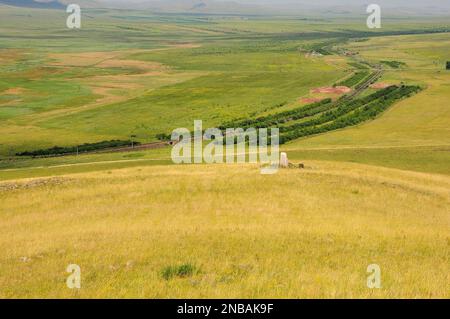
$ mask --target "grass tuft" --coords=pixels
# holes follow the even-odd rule
[[[198,269],[193,265],[189,263],[178,266],[169,266],[165,267],[161,273],[161,276],[167,281],[172,279],[176,277],[180,278],[184,278],[189,277],[193,275],[198,272]]]

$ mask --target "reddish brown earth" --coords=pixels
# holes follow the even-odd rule
[[[353,90],[352,89],[345,86],[337,86],[335,87],[322,87],[311,90],[311,93],[317,93],[336,94],[342,94],[349,93]]]
[[[305,103],[314,103],[322,101],[325,98],[303,98],[299,100],[302,102]]]
[[[377,89],[383,89],[389,87],[391,84],[384,83],[380,82],[381,83],[377,83],[370,85],[370,88]]]

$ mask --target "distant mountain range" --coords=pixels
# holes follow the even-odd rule
[[[212,13],[233,14],[242,14],[259,13],[263,10],[257,5],[252,5],[241,4],[233,1],[197,0],[130,0],[128,1],[122,0],[37,0],[0,0],[0,4],[21,7],[37,8],[58,9],[65,8],[68,4],[73,3],[79,4],[81,7],[98,8],[132,9],[141,10],[146,10],[158,12]]]
[[[0,0],[0,4],[23,7],[60,9],[64,8],[70,3],[76,3],[85,8],[109,8],[126,9],[147,10],[155,12],[182,13],[193,13],[248,14],[323,14],[332,15],[365,14],[365,9],[371,1],[359,0],[318,0],[312,1],[298,0],[183,0]],[[385,15],[450,15],[450,0],[430,0],[426,1],[412,0],[377,0],[376,3],[380,4]]]
[[[72,3],[80,5],[82,7],[90,7],[88,8],[97,7],[102,7],[100,6],[106,7],[106,4],[103,5],[95,0],[0,0],[0,5],[6,5],[18,7],[38,8],[47,9],[66,9],[67,5]]]
[[[159,12],[180,12],[203,13],[227,13],[231,14],[236,13],[246,14],[255,13],[260,13],[265,10],[257,4],[246,4],[231,0],[130,0],[126,1],[122,0],[97,0],[100,5],[111,6],[121,8],[127,8],[144,9]]]
[[[51,1],[25,0],[0,0],[0,4],[1,4],[20,7],[41,8],[46,8],[61,9],[65,6],[62,3],[56,0]]]

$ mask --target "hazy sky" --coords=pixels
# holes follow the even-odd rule
[[[227,2],[238,3],[243,5],[252,6],[269,9],[271,11],[280,11],[295,13],[317,9],[322,11],[336,9],[342,11],[352,11],[356,10],[359,12],[362,7],[366,7],[372,3],[379,4],[382,8],[389,9],[399,9],[406,14],[409,12],[420,13],[432,12],[444,14],[450,12],[450,0],[95,0],[98,2],[108,5],[108,4],[115,5],[120,4],[121,7],[132,8],[151,8],[164,6],[166,8],[176,8],[185,7],[189,8],[196,3],[203,2],[213,7],[219,4],[221,8],[228,7],[232,8],[232,4],[224,5]]]
[[[410,4],[427,6],[428,5],[435,5],[439,4],[444,5],[449,5],[450,1],[448,0],[370,0],[315,0],[311,1],[303,0],[244,0],[235,0],[236,2],[258,4],[256,3],[265,4],[269,4],[292,3],[290,4],[301,3],[317,4],[342,5],[348,4],[357,5],[365,5],[371,3],[375,3],[379,4],[382,3],[394,5],[406,5]]]
[[[427,7],[428,6],[437,6],[450,7],[450,0],[198,0],[198,2],[202,1],[207,3],[208,1],[223,2],[236,2],[246,4],[278,5],[283,4],[291,4],[296,5],[300,4],[315,5],[345,6],[346,5],[366,5],[373,3],[395,6],[406,6],[410,5]],[[162,1],[160,0],[99,0],[103,2],[143,3],[148,2],[148,3]],[[165,0],[165,2],[169,2],[172,0]]]

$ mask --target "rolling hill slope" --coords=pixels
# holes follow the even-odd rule
[[[282,170],[277,175],[263,176],[256,165],[216,165],[140,167],[83,174],[68,175],[54,179],[23,180],[0,183],[0,251],[0,298],[72,298],[76,294],[65,286],[67,264],[77,263],[82,268],[82,288],[75,296],[83,298],[389,298],[448,298],[448,215],[450,178],[353,164],[309,161],[306,170]],[[367,289],[367,265],[377,263],[382,269],[382,289]],[[187,264],[191,270],[183,276],[166,276],[167,268],[176,268]]]

